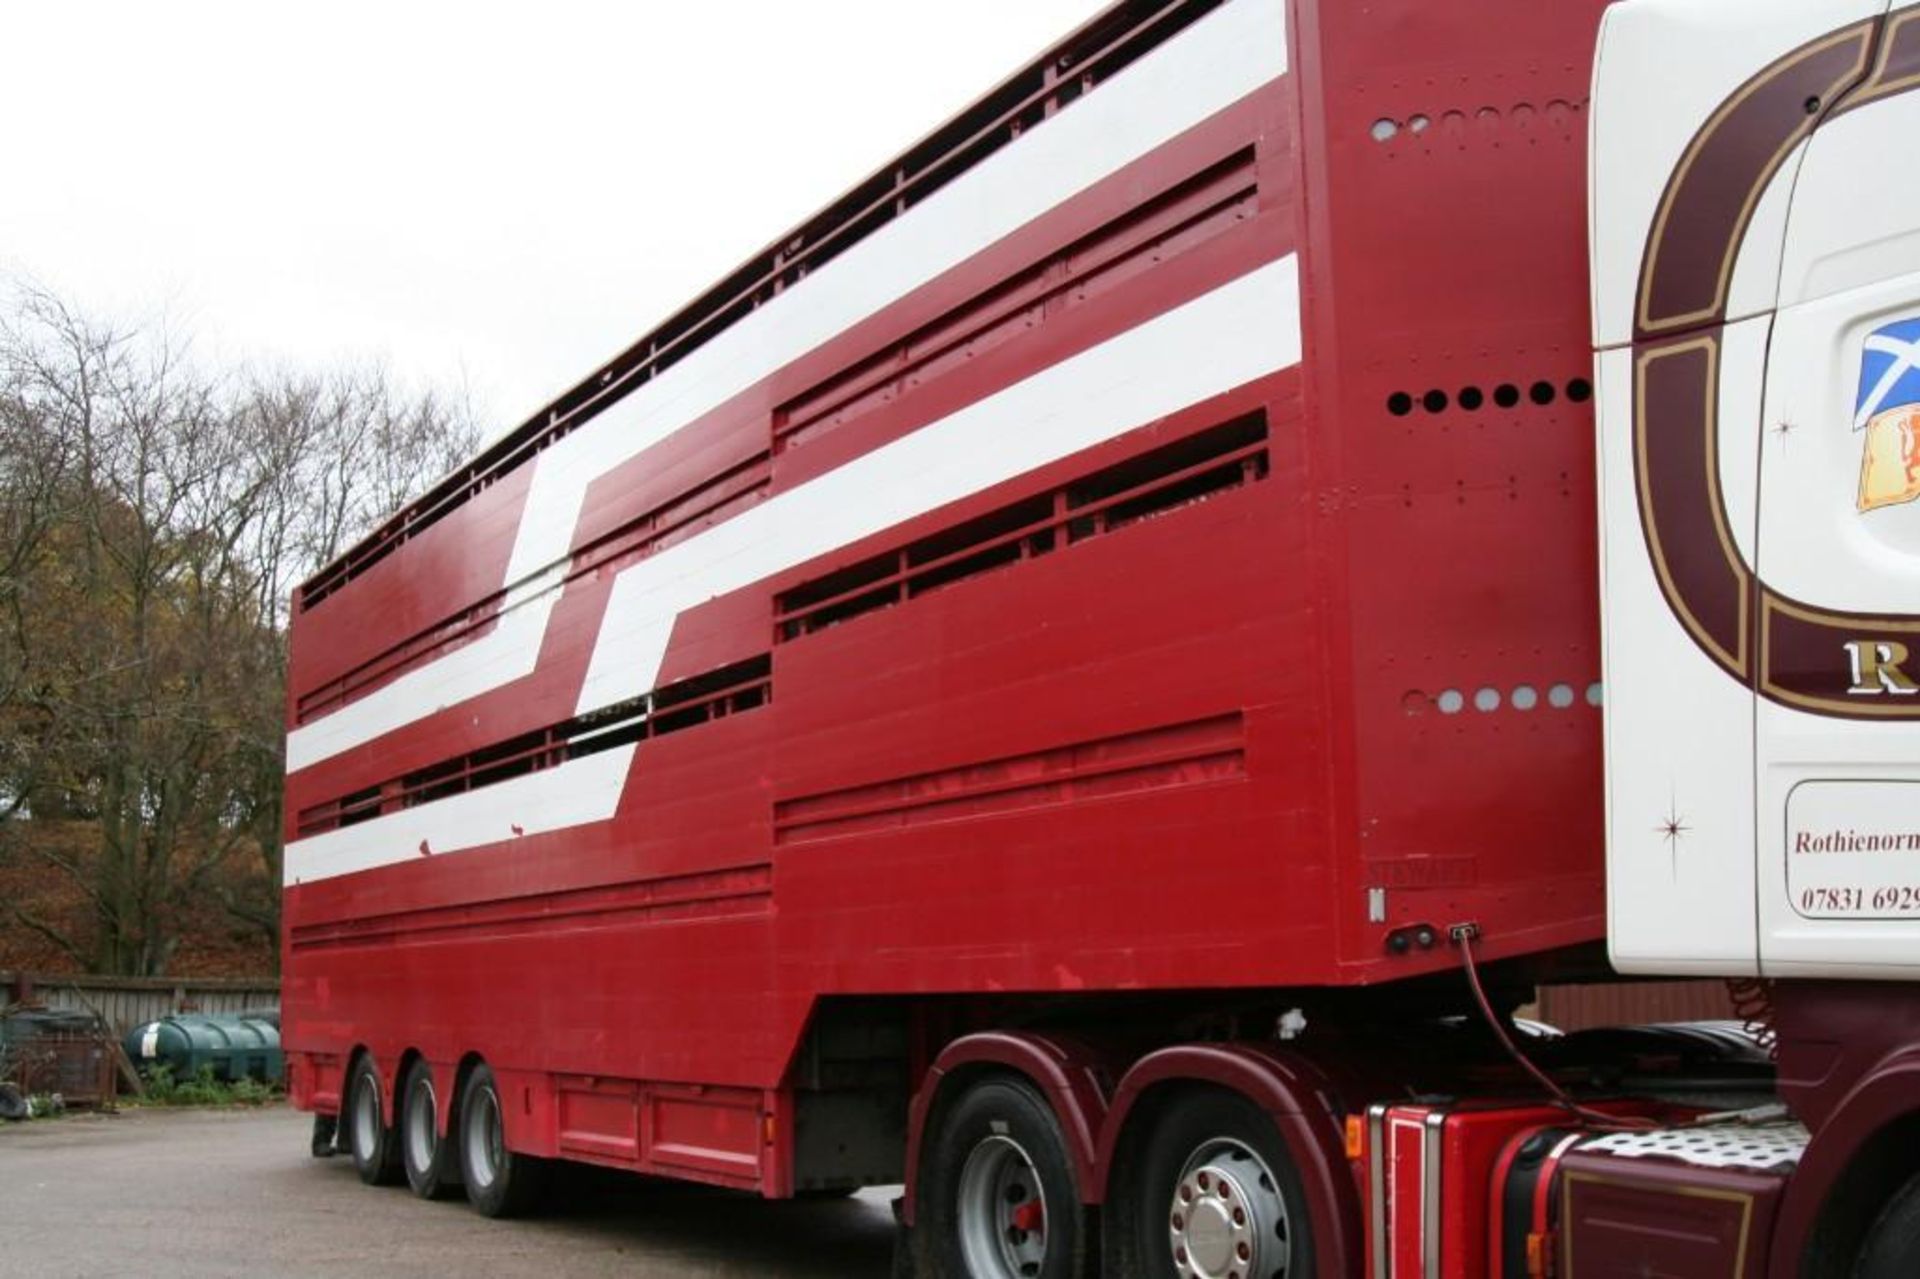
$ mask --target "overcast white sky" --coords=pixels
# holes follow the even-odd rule
[[[1102,0],[857,0],[562,3],[124,3],[0,0],[9,58],[0,82],[0,271],[31,278],[93,312],[123,320],[165,316],[191,333],[202,359],[254,359],[308,366],[379,357],[412,384],[467,387],[488,435],[519,421],[732,267],[885,161],[1103,6]]]

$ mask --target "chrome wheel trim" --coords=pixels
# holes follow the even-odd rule
[[[976,1279],[1033,1279],[1041,1273],[1047,1249],[1047,1207],[1042,1183],[1030,1155],[1013,1139],[998,1134],[985,1137],[969,1154],[959,1177],[956,1219],[961,1250],[969,1274]]]
[[[378,1083],[370,1069],[358,1076],[352,1099],[352,1144],[355,1155],[364,1162],[371,1162],[376,1158],[381,1126],[380,1101]]]
[[[409,1091],[404,1117],[407,1155],[412,1169],[421,1174],[431,1173],[436,1159],[438,1143],[437,1124],[437,1100],[430,1076],[422,1075]]]
[[[1271,1168],[1248,1144],[1231,1138],[1215,1138],[1201,1144],[1186,1161],[1175,1184],[1167,1220],[1176,1275],[1184,1279],[1292,1279],[1291,1218]]]
[[[472,1116],[464,1127],[463,1138],[466,1149],[467,1172],[476,1189],[483,1190],[495,1182],[506,1159],[498,1095],[490,1088],[482,1088],[474,1096]]]

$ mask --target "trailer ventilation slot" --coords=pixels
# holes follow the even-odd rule
[[[771,657],[766,654],[663,686],[637,698],[503,741],[299,812],[297,832],[302,838],[477,789],[612,748],[682,731],[768,704],[771,699]]]
[[[297,696],[294,721],[303,724],[397,678],[406,671],[455,650],[493,630],[506,594],[503,590],[405,640],[346,673]]]
[[[761,502],[768,491],[771,475],[769,454],[763,451],[695,484],[577,551],[569,577],[629,565],[728,519]]]
[[[766,914],[772,907],[772,865],[761,863],[747,866],[576,888],[491,901],[382,913],[296,926],[291,930],[290,945],[296,951],[376,946],[419,945],[468,938],[533,937],[609,925],[665,925]]]
[[[1107,738],[779,801],[774,808],[775,844],[781,845],[893,830],[936,822],[981,817],[1140,793],[1241,780],[1246,776],[1243,716],[1237,712],[1207,719],[1143,729]]]
[[[1269,468],[1265,411],[1256,411],[1091,473],[1052,490],[1007,505],[875,557],[797,585],[776,597],[776,638],[783,642],[866,613],[899,604],[964,578],[1035,558],[1264,478]]]
[[[620,569],[746,510],[764,498],[770,479],[770,456],[763,451],[665,498],[638,516],[578,550],[569,566],[567,581],[604,569]],[[489,633],[500,616],[507,592],[500,591],[385,651],[340,676],[297,696],[294,720],[302,724],[388,684],[400,676]]]
[[[311,609],[402,545],[628,393],[653,378],[741,318],[906,211],[1217,8],[1224,0],[1123,0],[800,227],[779,240],[390,519],[302,585],[295,594],[298,609]]]
[[[959,306],[915,332],[786,403],[774,413],[773,436],[775,452],[801,445],[961,368],[990,351],[1203,244],[1254,215],[1257,193],[1254,148],[1247,147],[1136,207],[1065,248]]]

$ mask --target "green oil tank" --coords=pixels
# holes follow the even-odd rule
[[[256,1016],[176,1014],[132,1028],[122,1043],[128,1056],[143,1072],[164,1063],[177,1081],[194,1077],[205,1064],[216,1079],[231,1082],[248,1077],[272,1083],[282,1080],[283,1060],[278,1029],[272,1022]]]

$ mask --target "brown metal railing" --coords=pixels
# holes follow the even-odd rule
[[[296,590],[297,608],[311,609],[401,545],[630,391],[656,376],[721,331],[1045,119],[1063,109],[1127,65],[1217,7],[1225,0],[1123,0],[982,100],[760,254],[380,526]]]

